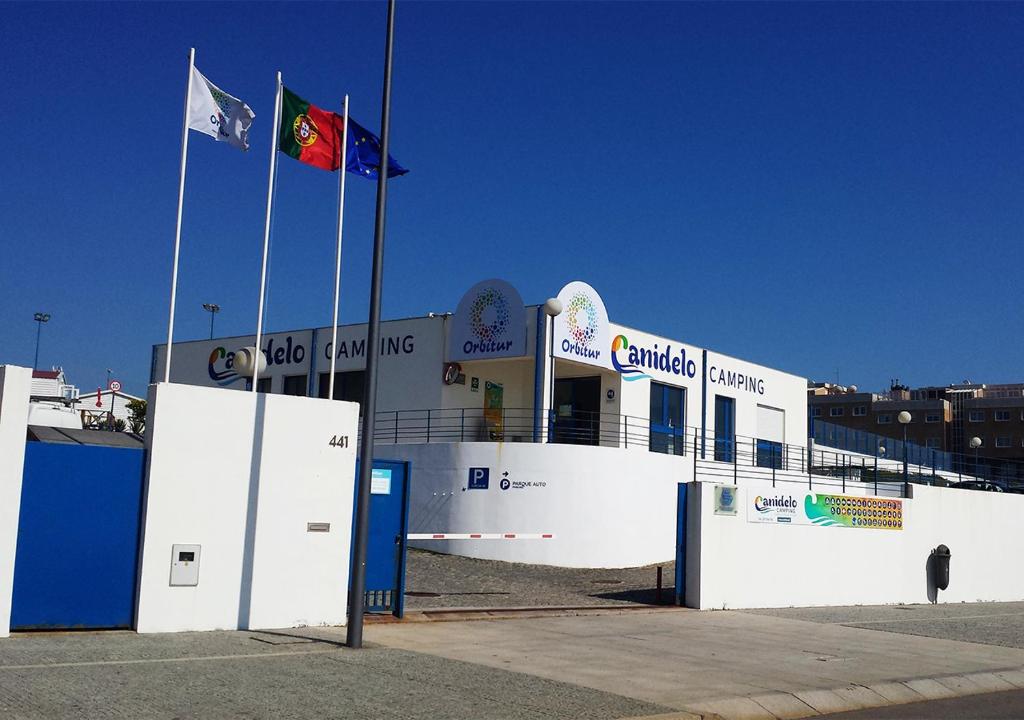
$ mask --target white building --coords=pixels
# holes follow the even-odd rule
[[[471,287],[453,313],[382,322],[376,426],[377,457],[412,460],[413,487],[411,526],[414,532],[551,532],[570,527],[574,542],[470,545],[454,540],[434,548],[474,556],[564,565],[635,565],[672,558],[674,520],[653,516],[675,512],[675,484],[693,479],[695,454],[703,461],[733,465],[744,452],[754,466],[784,467],[779,458],[803,452],[807,436],[806,379],[686,343],[610,322],[600,294],[584,282],[570,282],[557,294],[564,310],[551,322],[541,306],[524,306],[517,290],[502,280],[486,280]],[[259,380],[264,392],[326,397],[331,353],[336,361],[335,398],[362,402],[366,349],[366,324],[340,326],[336,348],[331,345],[331,327],[268,334],[261,343],[268,367]],[[235,350],[254,344],[253,335],[174,344],[170,381],[243,390],[251,384],[232,369]],[[151,380],[163,379],[166,345],[153,350]],[[469,483],[470,474],[486,468],[488,482]],[[636,541],[623,545],[620,533],[630,532]]]
[[[103,390],[97,387],[97,390],[86,394],[79,393],[79,408],[83,416],[94,419],[95,423],[104,423],[108,421],[109,415],[112,411],[115,419],[124,421],[128,425],[130,418],[130,413],[128,409],[128,403],[144,399],[121,391]]]
[[[63,368],[57,368],[49,371],[41,370],[32,370],[28,421],[28,425],[81,429],[82,425],[80,415],[76,406],[79,400],[78,388],[67,383]]]

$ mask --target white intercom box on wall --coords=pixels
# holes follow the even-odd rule
[[[170,586],[198,586],[200,552],[201,546],[197,544],[173,544],[172,549],[172,557],[170,579]]]

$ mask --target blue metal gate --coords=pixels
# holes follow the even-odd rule
[[[14,573],[11,624],[13,630],[131,628],[133,620],[144,462],[142,449],[28,442],[26,451]]]
[[[408,529],[409,495],[409,463],[397,461],[374,460],[372,474],[369,514],[370,518],[367,549],[365,608],[367,612],[391,612],[400,618],[404,615],[404,605],[406,562],[406,537]],[[358,479],[359,465],[357,461],[356,474]]]

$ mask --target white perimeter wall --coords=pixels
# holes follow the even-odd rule
[[[554,540],[491,540],[421,541],[413,546],[469,557],[569,567],[630,567],[671,560],[674,556],[677,484],[692,478],[692,459],[652,453],[642,450],[551,444],[469,443],[444,443],[424,445],[395,445],[379,451],[381,457],[411,461],[410,532],[490,532],[555,533]],[[470,467],[489,467],[490,479],[488,490],[467,490]],[[503,473],[508,471],[509,489],[501,489]]]
[[[345,623],[358,404],[162,383],[150,387],[147,427],[147,478],[136,625],[139,632],[286,627]],[[199,582],[197,587],[170,587],[169,580],[172,544],[201,544]],[[330,533],[307,532],[307,522],[330,522]],[[348,449],[329,446],[332,435],[349,435]]]
[[[938,602],[1010,601],[1024,599],[1024,573],[1019,572],[1017,559],[1024,554],[1024,532],[1019,521],[1024,511],[1024,496],[914,485],[912,499],[904,500],[904,529],[900,531],[753,523],[747,521],[746,512],[753,495],[767,493],[763,486],[740,487],[738,516],[714,515],[714,484],[700,482],[689,494],[686,605],[703,609],[831,605],[929,603],[927,563],[931,550],[940,544],[948,545],[952,554],[949,589],[938,593]],[[779,487],[778,492],[800,493]],[[838,493],[837,487],[822,491]]]
[[[8,637],[9,630],[13,585],[14,566],[19,518],[31,381],[31,369],[8,365],[0,367],[0,637]]]

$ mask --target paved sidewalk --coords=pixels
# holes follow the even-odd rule
[[[989,602],[985,603],[935,604],[770,609],[750,612],[784,618],[830,624],[837,624],[875,630],[1019,648],[1024,648],[1024,602]]]
[[[344,628],[139,635],[125,632],[30,634],[0,640],[0,716],[3,720],[102,719],[246,720],[292,718],[409,718],[413,720],[553,720],[633,718],[691,719],[795,718],[859,708],[1024,688],[1024,648],[1005,645],[1024,645],[1024,621],[999,646],[875,630],[898,613],[909,627],[941,626],[969,633],[973,623],[983,630],[996,618],[1016,618],[1020,606],[976,605],[795,610],[754,612],[608,608],[566,614],[467,621],[372,624],[366,628],[367,648],[356,652],[343,647]],[[777,615],[813,616],[812,621]]]
[[[124,632],[17,635],[0,641],[0,717],[4,720],[200,720],[269,720],[321,718],[341,719],[396,718],[420,720],[573,720],[577,718],[615,718],[664,712],[667,708],[582,687],[404,650],[370,646],[357,652],[340,646],[345,634],[341,629],[311,629],[274,632],[220,632],[144,635]]]
[[[736,611],[623,613],[597,616],[373,626],[367,636],[382,644],[561,681],[696,714],[717,713],[726,718],[797,717],[932,698],[1024,687],[1024,650],[803,621]]]

